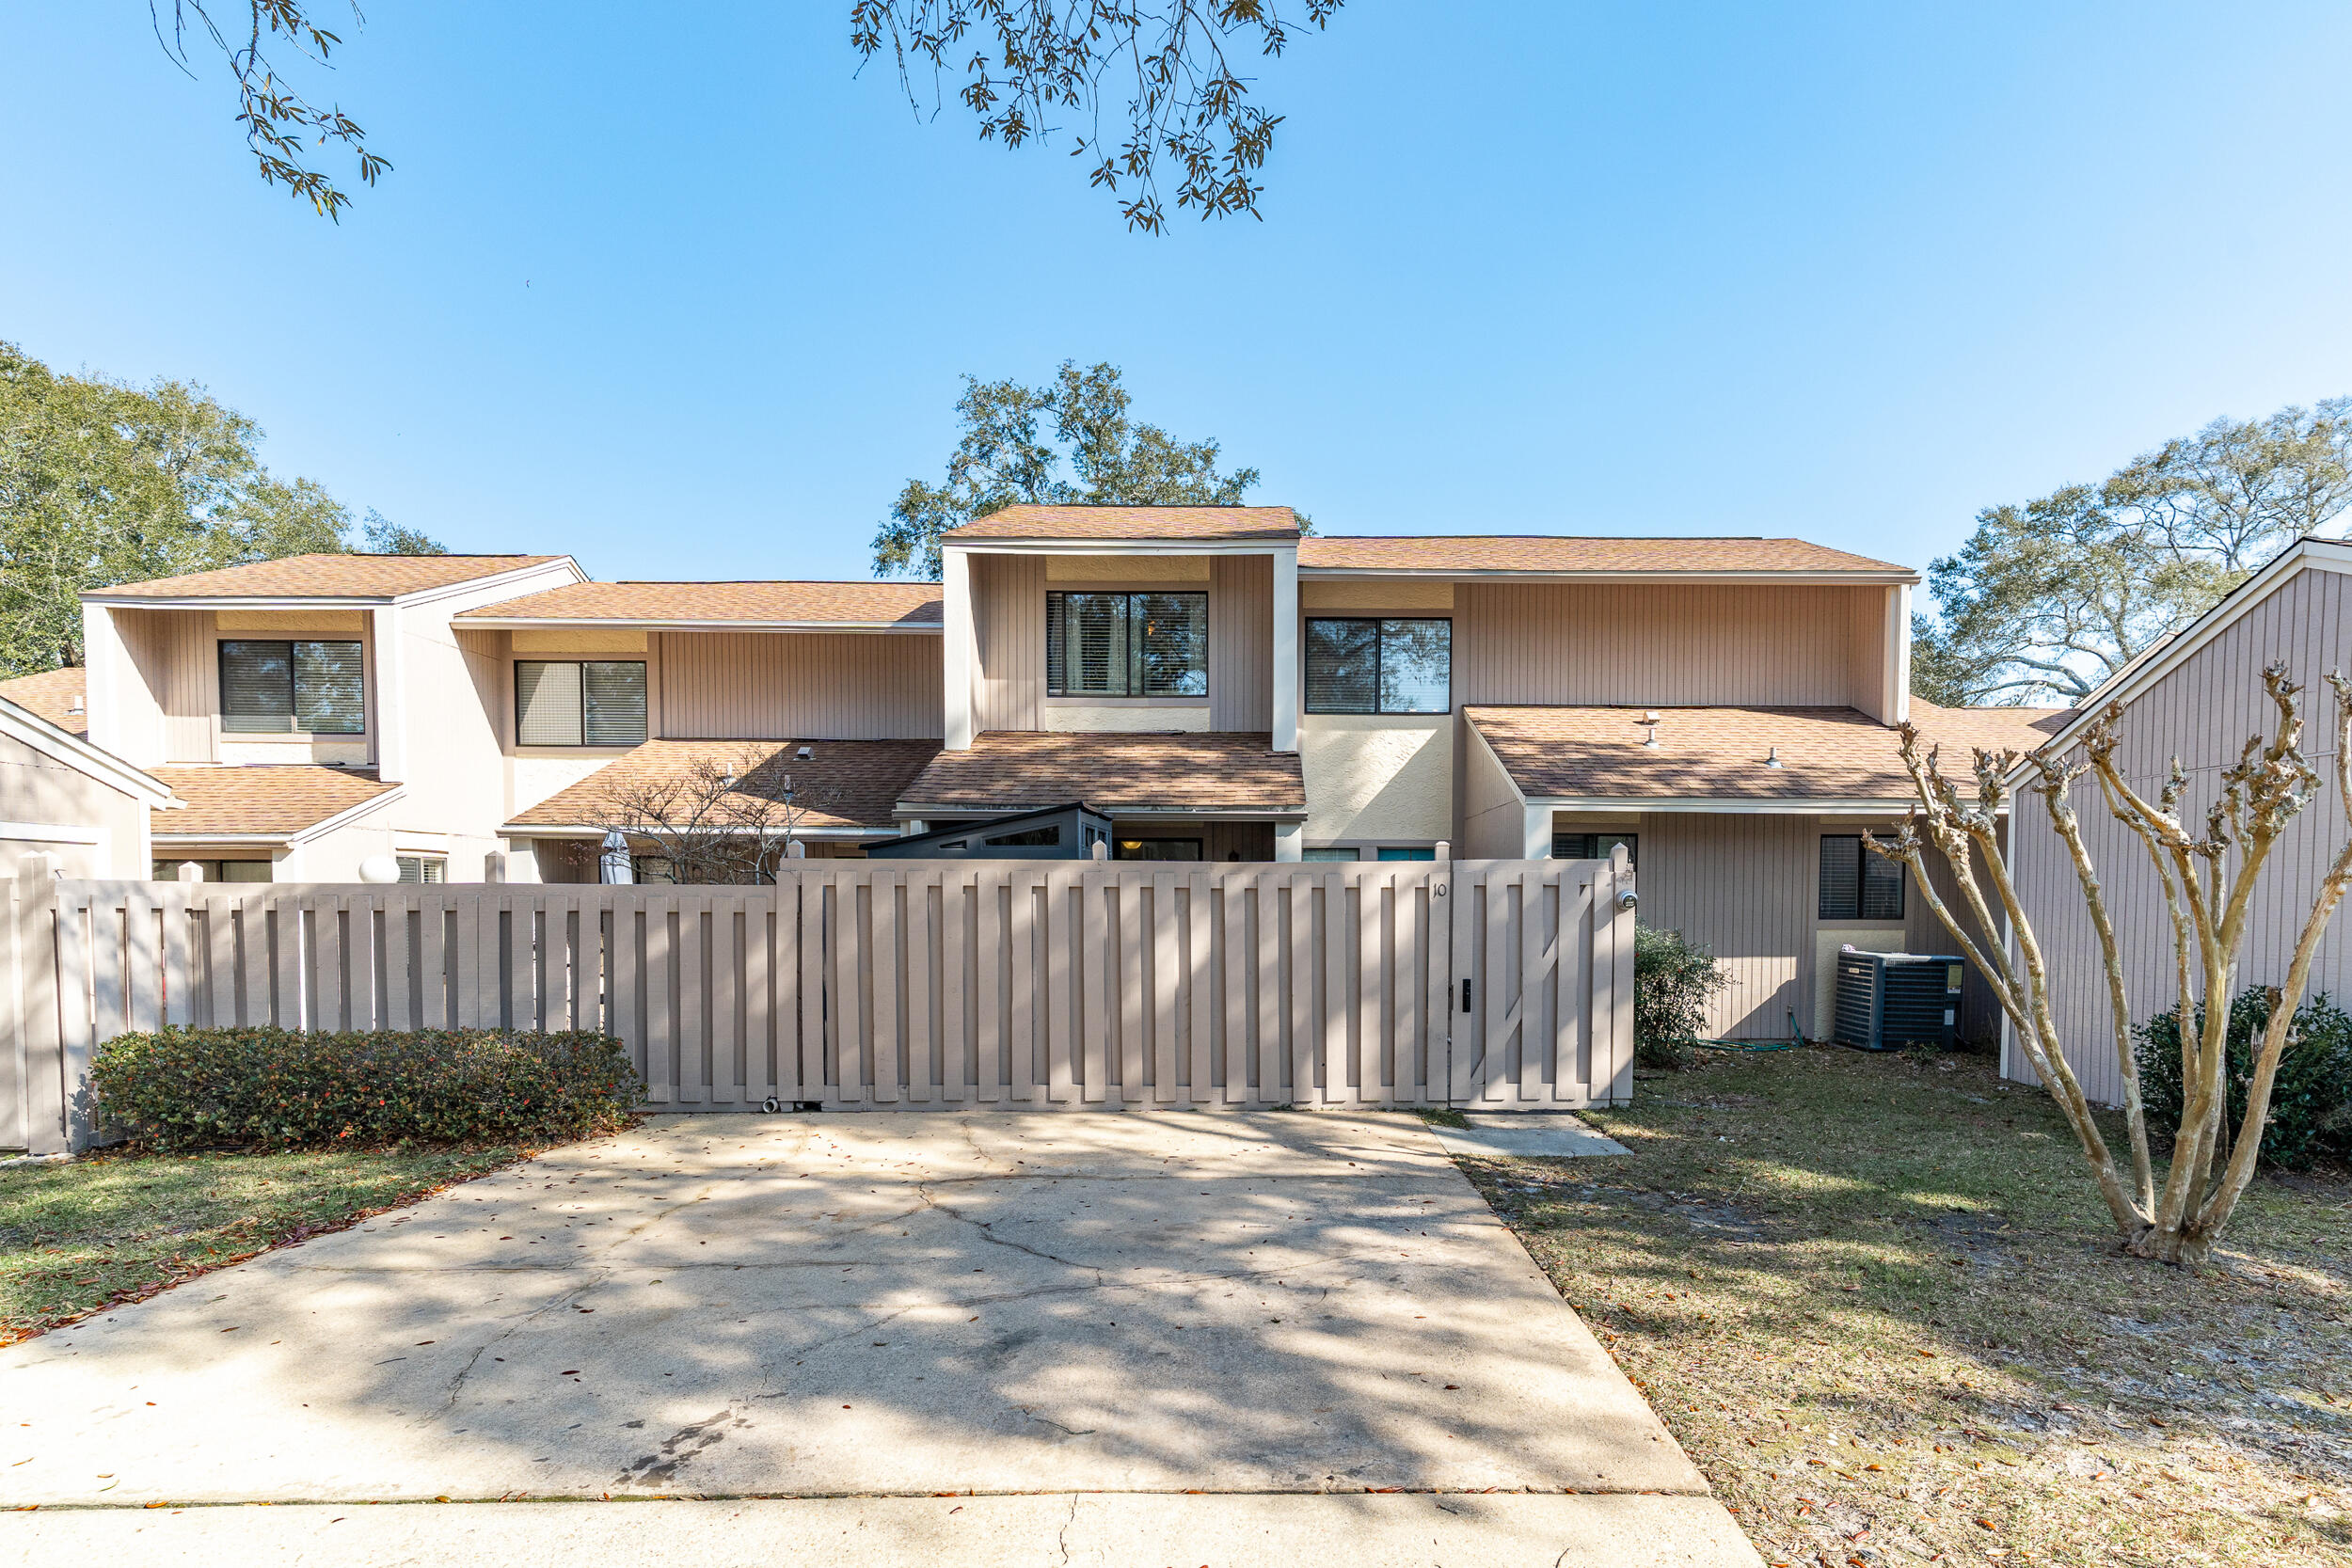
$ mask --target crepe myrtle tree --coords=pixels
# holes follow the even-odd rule
[[[1901,726],[1901,753],[1919,798],[1895,838],[1864,837],[1873,851],[1904,862],[1931,911],[1990,983],[2033,1068],[2074,1131],[2127,1252],[2173,1263],[2203,1261],[2253,1176],[2274,1084],[2325,932],[2352,883],[2352,834],[2321,878],[2259,1040],[2238,1127],[2227,1119],[2228,998],[2255,909],[2256,888],[2283,832],[2320,791],[2321,779],[2303,755],[2300,690],[2276,663],[2262,673],[2277,720],[2269,734],[2249,737],[2200,824],[2183,810],[2188,779],[2177,755],[2153,800],[2128,780],[2116,760],[2123,709],[2113,703],[2097,718],[2077,755],[1974,751],[1972,793],[1947,777],[1935,749],[1922,754],[1915,726]],[[2019,896],[1995,831],[2020,761],[2072,863],[2099,940],[2123,1092],[2129,1171],[2118,1161],[2063,1051],[2051,1005],[2048,958]],[[2095,778],[2106,809],[2140,841],[2161,886],[2169,921],[2178,999],[2210,999],[2200,1026],[2181,1030],[2183,1098],[2169,1165],[2158,1182],[2132,1041],[2121,940],[2069,791],[2086,772]],[[2335,673],[2334,775],[2339,800],[2352,828],[2352,680]],[[1960,920],[1926,873],[1931,849],[1943,856],[1974,925]],[[2000,930],[1996,909],[2015,937],[2010,949],[1974,941],[1970,932]]]
[[[814,789],[796,784],[784,752],[748,744],[731,752],[698,754],[675,773],[628,777],[606,785],[596,798],[590,824],[625,836],[639,865],[658,865],[660,879],[684,885],[773,884],[811,809],[837,797],[837,788]]]

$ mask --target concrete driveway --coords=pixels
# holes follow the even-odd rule
[[[780,1531],[839,1560],[1051,1561],[1288,1561],[1340,1529],[1356,1561],[1742,1563],[1757,1561],[1692,1465],[1415,1117],[1381,1115],[1135,1113],[662,1118],[628,1136],[569,1148],[369,1224],[204,1277],[151,1301],[0,1353],[0,1505],[92,1506],[8,1528],[33,1560],[127,1546],[167,1560],[221,1539],[312,1561],[386,1560],[386,1530],[472,1542],[485,1560],[563,1539],[696,1541],[694,1561],[729,1560],[728,1528],[771,1557]],[[405,1510],[350,1519],[353,1502],[596,1498],[592,1504]],[[614,1511],[602,1498],[787,1498]],[[330,1508],[144,1510],[154,1503],[334,1503]]]

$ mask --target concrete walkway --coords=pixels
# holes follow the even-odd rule
[[[1363,1535],[1362,1561],[1755,1563],[1757,1560],[1669,1434],[1412,1117],[1199,1113],[665,1118],[626,1137],[570,1148],[350,1231],[268,1255],[139,1305],[0,1353],[0,1505],[79,1505],[105,1512],[15,1517],[0,1535],[57,1558],[117,1546],[199,1561],[225,1530],[246,1560],[339,1561],[342,1535],[369,1531],[348,1560],[383,1560],[384,1531],[424,1532],[423,1560],[506,1557],[528,1542],[608,1541],[644,1560],[646,1530],[705,1532],[698,1564],[771,1551],[845,1532],[836,1560],[1059,1561],[1073,1540],[1104,1561],[1159,1561],[1290,1562],[1334,1528]],[[337,1503],[332,1510],[140,1509],[154,1503]],[[613,1508],[601,1500],[663,1497],[790,1499]],[[365,1511],[351,1504],[439,1499],[455,1506]]]

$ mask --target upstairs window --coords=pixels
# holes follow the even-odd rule
[[[1900,863],[1867,850],[1858,835],[1824,835],[1820,841],[1820,869],[1818,914],[1820,920],[1898,921],[1904,917],[1905,867]]]
[[[362,650],[358,641],[223,640],[218,645],[222,730],[231,734],[359,735],[365,732],[365,713]]]
[[[648,738],[644,661],[563,661],[516,659],[515,666],[516,744],[538,746],[634,746]]]
[[[1047,688],[1052,696],[1175,697],[1206,695],[1207,597],[1206,593],[1088,593],[1057,591],[1047,594]]]
[[[1437,619],[1316,618],[1306,621],[1306,711],[1311,714],[1435,714],[1450,711],[1450,620]]]

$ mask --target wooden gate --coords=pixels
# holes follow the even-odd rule
[[[243,884],[56,880],[37,855],[10,885],[0,1061],[0,1148],[85,1147],[97,1131],[85,1083],[91,1051],[115,1034],[166,1025],[262,1024],[314,1030],[470,1027],[607,1030],[628,1043],[653,1109],[1301,1106],[1570,1107],[1629,1097],[1631,1056],[1632,872],[1619,861],[1167,863],[948,861],[793,862],[775,887]]]

